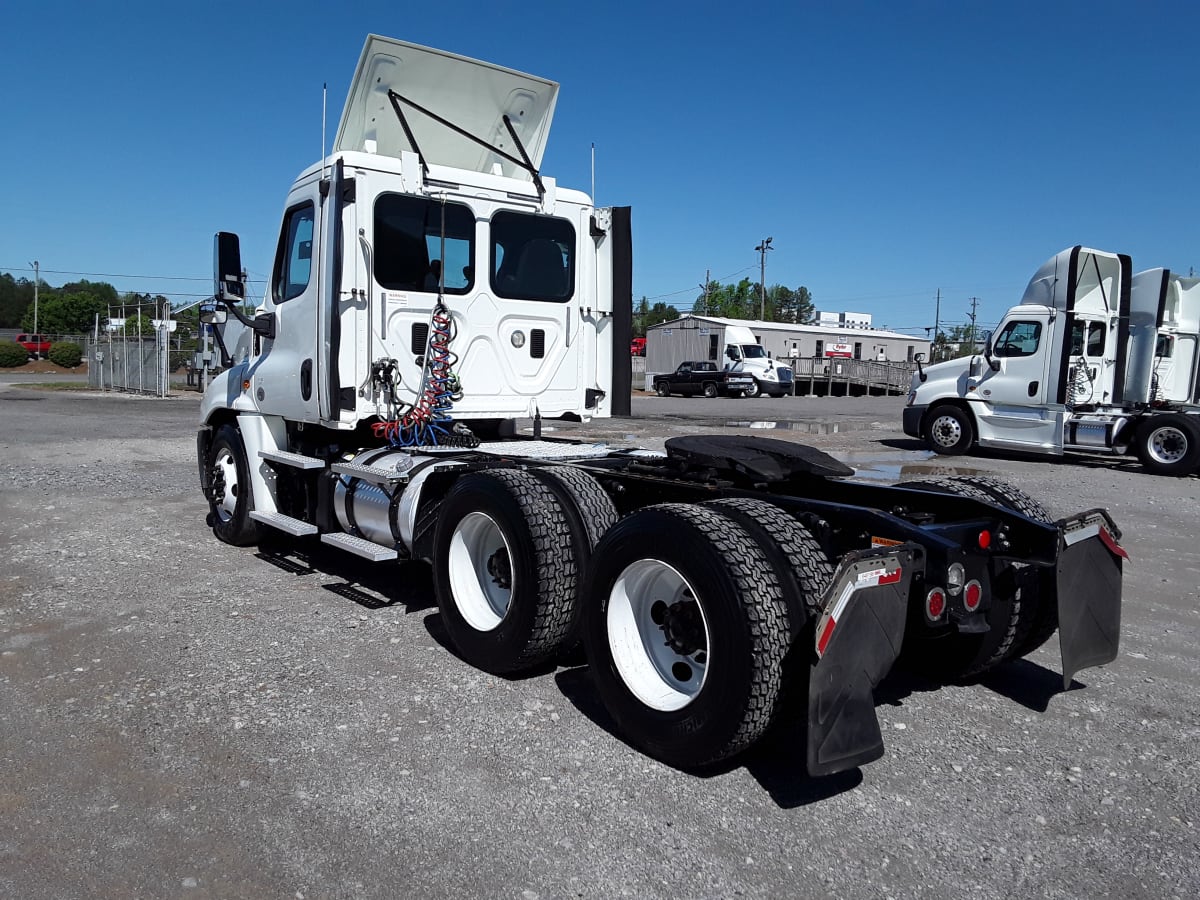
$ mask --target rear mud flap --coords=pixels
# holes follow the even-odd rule
[[[874,706],[873,689],[891,669],[901,650],[907,614],[908,591],[914,573],[923,569],[924,553],[916,544],[905,544],[883,550],[861,551],[843,558],[825,595],[815,631],[815,661],[809,673],[806,762],[808,774],[815,776],[834,774],[880,758],[885,750]]]
[[[1119,543],[1120,532],[1104,510],[1093,510],[1059,522],[1061,541],[1057,571],[1057,600],[1064,689],[1069,688],[1074,674],[1085,668],[1105,664],[1115,659],[1118,652],[1121,613],[1122,563],[1129,556]]]

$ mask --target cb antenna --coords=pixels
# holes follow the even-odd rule
[[[322,100],[321,152],[322,168],[322,178],[324,178],[326,163],[326,111],[327,83],[323,83]]]
[[[593,208],[596,206],[595,179],[595,143],[591,142],[591,196]]]

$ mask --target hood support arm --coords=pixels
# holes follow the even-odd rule
[[[515,157],[485,140],[480,138],[411,100],[389,89],[388,96],[409,142],[420,159],[424,174],[428,177],[428,167],[411,131],[400,105],[402,103],[425,115],[463,137],[493,152],[524,170],[529,172],[538,190],[540,196],[544,196],[545,190],[538,171],[532,164],[524,147],[516,133],[507,114],[503,115],[503,121],[522,158]]]

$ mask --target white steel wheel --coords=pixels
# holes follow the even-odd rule
[[[257,542],[261,535],[260,524],[249,517],[254,507],[252,481],[240,432],[231,424],[225,424],[218,429],[207,452],[205,473],[207,478],[206,493],[210,504],[207,521],[220,541],[237,546],[247,546]]]
[[[1146,443],[1146,453],[1152,460],[1162,465],[1171,465],[1177,463],[1185,457],[1189,448],[1189,438],[1178,426],[1169,425],[1153,429],[1150,433]]]
[[[1176,477],[1189,475],[1200,468],[1200,429],[1193,416],[1177,413],[1148,417],[1136,434],[1136,447],[1138,456],[1144,467],[1151,473]]]
[[[629,690],[646,706],[661,712],[681,710],[702,691],[707,674],[710,634],[704,611],[688,581],[674,568],[661,560],[643,559],[630,564],[617,578],[610,593],[607,616],[608,639],[614,665]]]
[[[498,627],[507,613],[512,600],[514,576],[511,550],[503,531],[489,515],[481,512],[472,512],[463,517],[454,528],[449,545],[449,579],[455,605],[468,624],[480,631],[491,631]]]
[[[213,462],[212,476],[214,484],[220,487],[214,498],[214,511],[220,523],[229,523],[236,515],[240,487],[237,460],[232,450],[229,446],[222,446],[217,449]]]

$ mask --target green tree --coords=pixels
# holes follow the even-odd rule
[[[759,319],[761,314],[765,321],[775,321],[801,324],[811,322],[815,312],[811,293],[804,285],[794,289],[781,285],[767,287],[764,310],[760,284],[744,277],[739,283],[726,285],[714,280],[707,285],[707,291],[702,290],[693,304],[693,312],[735,319]]]
[[[658,324],[662,322],[671,321],[680,318],[680,314],[677,308],[659,301],[650,308],[646,315],[645,321],[647,326]]]
[[[650,308],[646,297],[643,295],[635,308],[633,320],[633,336],[638,337],[644,337],[646,333],[647,323]]]
[[[34,293],[32,281],[24,278],[16,279],[9,273],[1,273],[0,278],[0,327],[9,328],[19,328],[26,309],[32,306]],[[49,292],[48,286],[42,285],[39,290]]]
[[[96,315],[103,321],[108,316],[108,302],[91,294],[69,293],[39,297],[38,320],[38,329],[44,334],[54,335],[87,333],[92,331]],[[23,313],[20,327],[28,332],[34,330],[32,306]]]
[[[118,294],[114,286],[106,282],[93,282],[85,279],[80,281],[65,284],[58,290],[62,293],[73,293],[90,295],[109,304],[116,304],[118,300]]]
[[[811,294],[805,286],[800,286],[794,290],[782,285],[775,285],[767,289],[768,320],[796,324],[810,323],[815,313],[815,309]]]

